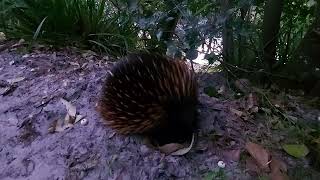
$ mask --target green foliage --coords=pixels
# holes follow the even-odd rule
[[[219,168],[218,170],[211,171],[207,173],[206,174],[203,179],[206,180],[223,180],[227,179],[227,177],[225,171],[223,169]]]
[[[204,94],[205,92],[208,96],[213,97],[219,97],[219,93],[218,92],[213,86],[209,86],[204,88]]]
[[[126,51],[135,46],[136,31],[123,15],[120,19],[118,14],[112,13],[112,5],[105,0],[96,1],[94,0],[75,0],[71,1],[61,0],[52,0],[48,1],[40,0],[21,0],[17,1],[12,1],[6,5],[10,4],[15,6],[10,11],[11,18],[18,23],[11,24],[12,29],[10,35],[27,39],[31,39],[36,37],[40,40],[54,44],[62,45],[69,44],[79,44],[88,46],[92,48],[97,47],[103,49],[109,53],[116,54]]]
[[[306,146],[302,144],[303,145],[297,144],[286,144],[282,146],[285,151],[292,156],[293,156],[297,158],[301,158],[306,156],[309,152],[308,148]]]
[[[297,61],[296,57],[292,57],[295,51],[298,47],[305,34],[310,26],[313,22],[316,8],[315,4],[309,2],[313,0],[285,0],[284,8],[282,16],[281,27],[281,31],[279,37],[279,44],[278,48],[279,60],[283,63],[290,61]]]
[[[14,22],[13,18],[9,18],[7,17],[11,17],[12,13],[12,9],[16,7],[16,4],[11,0],[2,0],[0,3],[0,31],[8,32],[10,31],[10,27]]]
[[[185,55],[189,59],[197,58],[197,47],[206,45],[210,48],[207,52],[216,58],[209,58],[211,64],[223,59],[222,52],[215,50],[212,45],[218,46],[217,40],[223,38],[223,31],[227,20],[232,32],[233,47],[225,47],[232,48],[234,53],[228,62],[233,65],[254,71],[264,67],[263,59],[262,28],[265,0],[241,0],[229,1],[229,7],[225,10],[222,1],[214,0],[180,0],[176,1],[124,0],[51,0],[47,1],[41,0],[1,0],[0,5],[0,30],[14,37],[29,39],[37,38],[38,40],[60,45],[70,44],[83,45],[95,50],[99,50],[118,55],[135,49],[166,50],[168,55],[177,56]],[[290,61],[298,61],[293,55],[315,17],[316,5],[313,0],[285,0],[284,9],[282,14],[277,55],[278,64],[282,65]]]

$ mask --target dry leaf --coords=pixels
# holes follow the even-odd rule
[[[241,152],[238,148],[237,150],[231,150],[223,152],[224,157],[228,160],[234,161],[237,162],[239,161]]]
[[[270,156],[268,151],[261,146],[257,144],[250,142],[248,142],[245,147],[246,149],[250,154],[257,162],[260,167],[266,170],[270,169],[269,168],[268,165]]]
[[[14,65],[15,61],[13,60],[9,62],[9,65]]]
[[[188,147],[184,147],[184,145],[177,143],[172,143],[166,144],[162,146],[158,147],[159,151],[166,154],[166,155],[170,155],[168,154],[175,156],[181,156],[189,152],[191,149],[194,143],[194,134],[193,134],[191,143],[190,144]]]
[[[74,106],[69,102],[62,98],[61,97],[61,102],[65,105],[69,115],[70,115],[70,116],[75,118],[76,116],[76,107]]]
[[[172,153],[178,150],[179,149],[183,148],[183,145],[182,144],[174,143],[168,143],[170,144],[166,144],[162,146],[161,146],[158,148],[160,152],[165,153],[167,155]]]
[[[0,32],[0,42],[2,42],[6,40],[6,37],[4,33],[2,32]]]
[[[193,146],[194,142],[194,135],[193,133],[191,142],[189,146],[189,147],[181,149],[180,149],[177,151],[171,154],[172,155],[177,156],[181,156],[189,152]]]
[[[250,157],[246,159],[246,168],[249,172],[250,173],[255,173],[255,175],[258,174],[260,174],[261,171],[257,164],[257,162],[251,157]]]
[[[256,106],[252,108],[251,111],[251,112],[256,113],[259,111],[259,108]]]
[[[61,120],[57,120],[57,121],[55,129],[56,132],[61,132],[65,129],[63,125],[63,121]]]
[[[281,171],[282,172],[286,173],[287,171],[287,166],[283,161],[273,158],[272,159],[271,163],[270,161],[270,166],[271,172]]]
[[[226,86],[221,86],[217,92],[219,93],[217,94],[223,94],[224,93],[226,88],[224,87]]]
[[[11,84],[13,84],[24,80],[26,78],[24,77],[17,77],[19,78],[8,79],[7,82]]]
[[[80,115],[77,115],[75,119],[75,122],[73,123],[76,123],[82,120],[83,118],[84,120],[84,116]]]
[[[30,54],[26,54],[22,56],[22,58],[26,58],[30,57]]]
[[[71,63],[71,65],[80,67],[80,64],[76,62],[69,62],[70,65]]]
[[[231,112],[235,114],[239,117],[241,117],[244,113],[243,112],[233,108],[229,108]]]
[[[109,134],[108,138],[111,139],[114,135],[115,137],[116,132],[111,132],[113,133]]]
[[[12,89],[9,87],[3,87],[5,88],[0,88],[0,95],[4,95],[10,91]]]
[[[20,39],[19,42],[11,46],[13,48],[15,48],[22,45],[25,41],[24,39]]]
[[[270,177],[270,180],[289,180],[289,179],[288,175],[285,174],[279,171],[275,171],[277,172],[272,172],[269,177]]]

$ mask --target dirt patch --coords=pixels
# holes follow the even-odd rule
[[[239,108],[244,101],[238,100],[229,100],[225,98],[212,98],[203,93],[203,87],[209,84],[215,86],[227,85],[222,74],[208,75],[202,76],[201,92],[200,99],[201,103],[199,107],[201,123],[201,127],[195,147],[186,156],[167,156],[144,145],[142,138],[134,136],[126,137],[115,134],[112,130],[102,124],[101,119],[95,108],[102,84],[107,71],[114,64],[106,58],[97,56],[93,54],[78,53],[70,50],[50,51],[46,50],[34,52],[26,55],[5,51],[0,54],[0,80],[11,85],[2,85],[11,89],[0,96],[0,170],[0,179],[130,179],[201,179],[207,173],[218,169],[218,161],[222,160],[227,163],[224,171],[228,179],[251,179],[250,175],[239,165],[239,157],[247,138],[244,134],[251,129],[256,129],[256,125],[240,120],[237,115],[230,113],[230,107]],[[71,128],[61,132],[49,133],[48,129],[53,122],[58,119],[63,119],[67,111],[59,100],[65,98],[76,106],[78,112],[88,120],[88,125],[77,123]]]

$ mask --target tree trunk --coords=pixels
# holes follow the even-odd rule
[[[232,62],[232,61],[234,57],[234,47],[233,34],[232,25],[231,27],[232,21],[232,17],[227,14],[227,11],[230,9],[231,5],[231,0],[222,0],[222,7],[223,13],[227,16],[224,24],[223,31],[223,53],[224,61],[228,62]]]
[[[241,65],[242,63],[243,56],[245,53],[243,52],[245,52],[244,48],[246,45],[246,41],[247,43],[246,37],[244,36],[240,33],[238,33],[238,56],[237,65]],[[243,26],[246,20],[246,18],[250,8],[249,6],[245,6],[240,9],[241,20],[239,26],[241,31],[243,28]]]
[[[272,70],[272,66],[275,64],[276,60],[276,49],[278,41],[278,35],[280,27],[280,23],[281,15],[283,7],[283,0],[268,0],[265,5],[264,11],[263,28],[263,34],[264,54],[264,62],[265,62],[267,66],[267,70],[271,71]]]

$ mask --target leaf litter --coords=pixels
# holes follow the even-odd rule
[[[65,130],[73,127],[77,122],[81,121],[82,126],[83,125],[85,125],[89,122],[81,115],[77,115],[77,111],[75,106],[73,105],[68,101],[62,98],[60,100],[61,102],[65,107],[67,111],[67,113],[63,121],[60,119],[56,120],[49,128],[48,131],[52,133],[57,132],[61,132]]]

